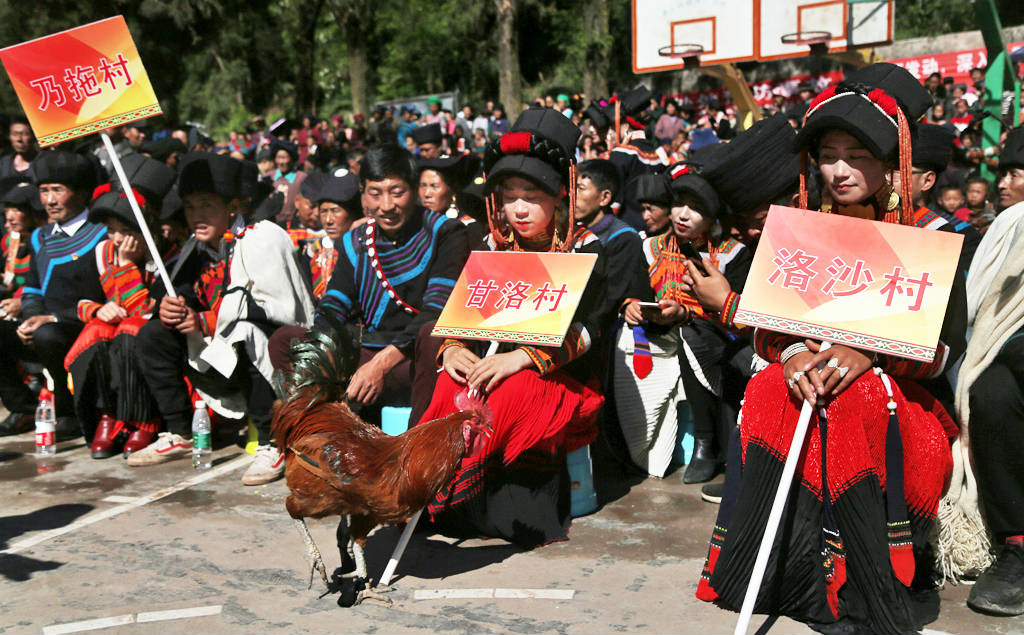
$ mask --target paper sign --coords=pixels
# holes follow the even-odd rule
[[[434,336],[504,341],[549,346],[561,346],[584,291],[597,258],[596,254],[473,251],[470,256],[432,332]]]
[[[0,50],[0,58],[40,145],[44,147],[133,121],[160,114],[161,110],[130,33],[122,16],[110,18],[5,48]]]
[[[927,362],[933,360],[960,253],[963,237],[956,234],[772,205],[744,289],[735,319],[737,323]]]

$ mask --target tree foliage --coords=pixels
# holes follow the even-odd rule
[[[0,0],[0,46],[6,46],[118,14],[125,16],[169,122],[201,122],[217,134],[238,127],[254,114],[297,116],[310,111],[321,116],[353,112],[353,80],[364,79],[363,98],[369,103],[429,93],[459,90],[463,102],[476,105],[499,96],[498,42],[495,1],[475,0],[47,0],[31,5],[13,0]],[[582,91],[585,82],[613,90],[634,85],[638,80],[631,72],[631,0],[516,0],[516,40],[522,102],[537,95]],[[972,0],[896,0],[897,38],[921,36],[975,28]],[[1004,25],[1024,23],[1024,1],[996,0]],[[0,81],[0,113],[17,113],[20,109],[8,81]],[[608,14],[607,34],[586,28],[588,16]]]

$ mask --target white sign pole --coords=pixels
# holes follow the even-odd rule
[[[764,575],[791,486],[804,442],[814,406],[806,399],[803,404],[778,487],[748,585],[737,623],[733,635],[746,635]]]
[[[177,297],[166,269],[149,229],[148,224],[132,192],[132,188],[110,138],[106,133],[101,133],[101,137],[126,197],[138,223],[141,232],[169,297]]]

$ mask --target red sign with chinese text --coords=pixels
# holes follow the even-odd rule
[[[122,15],[107,19],[5,48],[0,50],[0,58],[39,143],[43,147],[162,113],[130,33]]]
[[[434,336],[503,341],[550,346],[561,346],[598,257],[594,254],[573,254],[526,252],[497,252],[473,251],[470,256],[432,332]]]
[[[927,362],[932,362],[955,275],[963,238],[955,234],[772,205],[742,296],[735,322]]]

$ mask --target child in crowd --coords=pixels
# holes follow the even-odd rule
[[[966,198],[964,192],[959,185],[947,185],[940,190],[939,195],[939,206],[949,214],[961,220],[966,221],[969,214],[970,210],[965,207]]]

